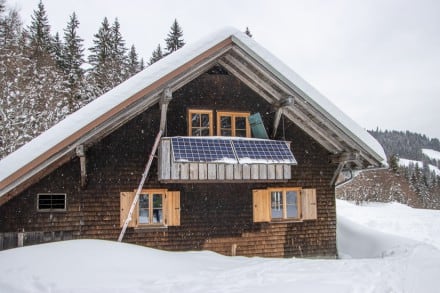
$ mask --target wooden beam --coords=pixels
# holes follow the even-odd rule
[[[171,89],[167,87],[168,88],[165,88],[159,102],[161,110],[160,126],[159,129],[163,131],[165,131],[166,126],[167,114],[167,110],[169,102],[172,100],[172,93]]]
[[[81,188],[86,188],[87,184],[87,178],[86,159],[85,150],[84,145],[80,145],[76,147],[76,155],[79,157],[80,161],[80,177],[81,175],[80,184]]]
[[[275,138],[279,124],[281,116],[282,116],[284,107],[289,106],[291,106],[293,103],[293,97],[289,96],[285,98],[284,98],[277,103],[276,105],[277,109],[275,115],[273,127],[272,138]]]

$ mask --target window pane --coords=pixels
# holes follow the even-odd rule
[[[209,127],[210,123],[209,119],[209,115],[207,114],[201,114],[201,125],[199,126],[205,127]]]
[[[163,222],[162,203],[162,195],[160,194],[154,194],[153,197],[153,223],[161,223]]]
[[[139,200],[139,223],[142,224],[147,224],[150,222],[149,219],[149,195],[147,194],[141,194]]]
[[[271,200],[272,214],[272,218],[277,219],[281,219],[283,216],[282,197],[282,192],[276,191],[275,192],[271,192]]]
[[[221,119],[221,128],[232,128],[231,117],[229,116],[222,116]]]
[[[221,136],[232,136],[232,132],[233,131],[229,130],[222,129],[221,132]]]
[[[202,128],[200,134],[201,132],[201,136],[208,136],[210,135],[209,130],[209,128]]]
[[[236,130],[236,136],[239,137],[246,137],[246,130]]]
[[[192,119],[192,127],[200,127],[200,114],[192,114],[191,121]]]
[[[290,218],[298,218],[298,214],[297,197],[297,192],[295,191],[288,191],[286,192],[287,210],[287,217]]]
[[[246,128],[246,117],[236,117],[235,120],[235,125],[236,129],[238,129],[245,130]]]
[[[199,136],[203,135],[201,133],[201,129],[199,128],[192,128],[191,133],[192,136]]]

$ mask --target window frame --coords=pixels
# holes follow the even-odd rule
[[[160,193],[162,197],[162,223],[156,223],[152,222],[140,224],[140,198],[138,198],[135,208],[132,215],[132,219],[128,222],[128,227],[138,229],[157,229],[167,228],[171,226],[180,226],[180,216],[181,212],[180,203],[180,191],[172,191],[167,189],[155,188],[148,189],[142,189],[139,195],[144,194],[156,194]],[[120,191],[120,227],[123,227],[136,194],[137,190],[132,191]],[[154,213],[152,213],[153,207],[150,203],[150,198],[149,200],[149,217],[154,217]]]
[[[209,120],[209,136],[213,136],[213,110],[203,109],[188,109],[187,119],[188,127],[188,136],[195,136],[192,134],[192,130],[196,128],[197,129],[201,129],[206,128],[206,127],[199,126],[201,127],[193,127],[192,124],[192,114],[208,114]]]
[[[271,222],[276,222],[283,221],[281,222],[292,221],[301,221],[302,219],[302,210],[301,212],[302,206],[301,194],[302,188],[300,187],[269,187],[271,188],[267,188],[268,195],[269,195],[271,201],[271,196],[272,192],[281,192],[282,194],[282,217],[280,218],[273,218],[272,215],[272,209],[270,210]],[[295,191],[297,195],[296,199],[297,213],[297,217],[293,218],[294,217],[287,217],[287,192],[289,191]]]
[[[166,189],[144,189],[140,192],[139,197],[139,199],[137,204],[138,216],[138,227],[147,227],[154,226],[158,227],[165,226],[165,209],[164,205],[165,201],[165,198],[167,191]],[[162,198],[162,222],[157,223],[157,222],[152,221],[154,218],[154,207],[153,196],[149,196],[149,205],[148,210],[149,222],[147,223],[140,223],[140,213],[141,209],[140,204],[140,197],[144,194],[152,195],[159,194]]]
[[[221,117],[231,117],[231,137],[237,137],[236,132],[237,131],[236,126],[236,118],[245,118],[246,127],[245,125],[246,136],[244,137],[251,137],[250,125],[249,120],[250,112],[245,112],[223,111],[216,111],[217,121],[216,119],[217,136],[224,136],[220,134],[222,130],[221,123]]]
[[[65,193],[37,193],[37,197],[36,206],[38,212],[66,212],[67,210],[67,194]],[[40,208],[40,196],[46,196],[48,195],[53,196],[57,195],[61,195],[64,196],[64,208],[52,208],[52,202],[50,208]]]
[[[253,189],[252,192],[253,216],[253,223],[279,223],[300,222],[312,220],[318,220],[318,213],[317,188],[290,187],[269,187],[265,189]],[[282,218],[272,218],[272,197],[271,193],[275,191],[281,191],[284,195],[283,203],[284,201],[283,209],[286,207]],[[287,199],[286,195],[288,191],[297,191],[297,196],[298,218],[287,218],[287,207],[286,203]]]

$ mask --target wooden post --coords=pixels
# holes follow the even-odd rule
[[[87,184],[87,178],[86,161],[85,150],[84,145],[80,145],[76,147],[76,155],[79,157],[80,161],[80,168],[81,180],[80,184],[81,188],[85,188]]]
[[[160,130],[164,131],[166,127],[167,111],[168,105],[169,103],[172,99],[172,92],[170,88],[165,88],[161,98],[160,101],[161,115],[160,126]]]
[[[273,106],[277,109],[275,115],[273,127],[272,138],[275,138],[277,131],[279,125],[280,119],[283,113],[283,108],[287,106],[292,105],[294,101],[293,98],[294,97],[288,96],[287,97],[281,100]]]
[[[24,232],[18,232],[17,235],[17,246],[19,247],[23,247],[24,243]]]

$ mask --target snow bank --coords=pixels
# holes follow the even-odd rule
[[[424,238],[428,242],[438,245],[439,211],[418,210],[395,204],[382,204],[359,206],[338,200],[338,245],[344,258],[339,260],[275,259],[234,257],[226,257],[210,252],[166,252],[128,244],[96,240],[75,240],[13,249],[0,252],[0,292],[16,293],[21,292],[190,292],[287,292],[323,292],[327,293],[362,292],[437,292],[440,285],[440,251],[435,247],[404,237],[420,239]],[[375,231],[372,227],[392,231],[395,235]],[[416,233],[417,228],[424,231]]]
[[[440,152],[435,150],[429,149],[422,149],[422,153],[431,159],[440,161]]]
[[[411,164],[415,166],[416,165],[418,165],[419,168],[423,168],[423,163],[422,161],[412,160],[407,159],[399,158],[399,166],[402,166],[407,167]],[[434,171],[437,176],[440,176],[440,169],[437,167],[433,165],[429,164],[429,168],[431,172]]]

